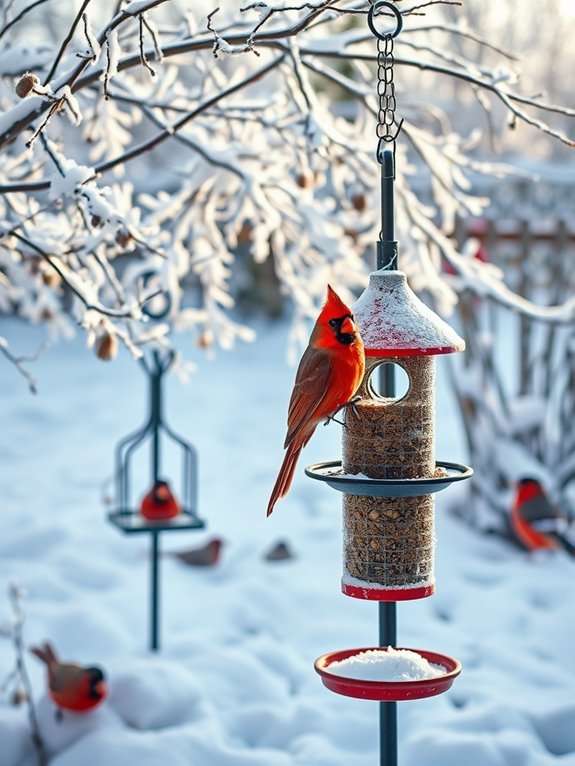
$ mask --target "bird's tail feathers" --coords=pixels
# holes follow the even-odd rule
[[[58,662],[58,658],[53,646],[50,642],[46,641],[39,647],[31,647],[29,651],[37,657],[49,667]]]
[[[295,444],[292,442],[288,447],[269,501],[267,511],[267,516],[270,516],[277,500],[285,496],[290,488],[298,459],[304,444]]]

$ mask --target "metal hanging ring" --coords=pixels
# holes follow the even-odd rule
[[[373,34],[381,40],[385,40],[388,37],[396,38],[400,33],[403,26],[403,19],[402,15],[395,5],[387,0],[379,0],[370,7],[368,14],[368,24]],[[376,27],[374,23],[374,18],[375,12],[383,8],[390,9],[395,16],[397,25],[395,31],[382,34]]]
[[[171,296],[166,292],[162,292],[161,295],[163,298],[163,304],[159,308],[155,309],[148,305],[142,306],[142,312],[148,317],[153,320],[160,320],[165,318],[170,313],[172,306]],[[147,270],[141,274],[143,288],[146,288],[152,278],[159,276],[158,272],[153,270]]]

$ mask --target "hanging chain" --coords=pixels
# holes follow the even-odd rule
[[[371,0],[367,18],[369,27],[378,40],[377,45],[377,76],[378,122],[375,135],[379,138],[376,156],[381,168],[381,220],[382,224],[377,245],[377,254],[378,268],[391,269],[396,268],[397,258],[397,244],[394,238],[394,204],[393,187],[395,176],[395,141],[402,127],[403,119],[396,126],[396,100],[394,78],[394,38],[402,31],[403,17],[395,4],[389,0]],[[395,30],[384,34],[376,28],[374,16],[384,8],[395,17],[396,25]]]
[[[403,118],[396,127],[395,122],[395,113],[397,104],[396,100],[394,78],[394,65],[395,61],[393,52],[394,42],[391,33],[384,36],[378,36],[377,49],[378,47],[377,66],[378,123],[376,133],[379,140],[377,156],[379,162],[386,143],[390,143],[395,141],[401,129],[403,122]]]

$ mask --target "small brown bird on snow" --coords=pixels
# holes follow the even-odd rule
[[[268,561],[276,561],[289,560],[294,558],[294,555],[287,542],[279,541],[269,549],[264,555],[264,559]]]
[[[222,547],[224,543],[222,539],[216,537],[207,542],[206,544],[197,548],[183,551],[166,552],[166,555],[172,556],[188,566],[207,567],[214,566],[218,564],[220,560]]]

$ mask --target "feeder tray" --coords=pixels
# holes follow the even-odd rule
[[[126,534],[131,534],[157,532],[195,530],[205,528],[205,522],[190,511],[184,509],[176,516],[168,519],[152,520],[146,518],[138,512],[121,510],[113,511],[108,514],[108,520],[122,532]]]
[[[306,475],[314,479],[326,482],[331,487],[342,492],[354,495],[378,497],[409,497],[426,495],[436,493],[448,487],[451,483],[469,478],[473,475],[473,469],[463,464],[441,461],[436,461],[436,468],[445,470],[448,475],[429,478],[405,479],[390,479],[362,477],[342,473],[342,461],[329,461],[314,464],[305,468]]]
[[[362,699],[392,702],[420,699],[437,695],[447,691],[461,671],[460,661],[446,655],[419,649],[410,649],[430,662],[445,667],[445,674],[437,677],[406,681],[373,681],[338,675],[335,671],[330,671],[331,664],[372,649],[385,652],[386,647],[370,647],[341,650],[322,655],[314,662],[314,668],[321,678],[324,685],[330,690],[341,695]]]

